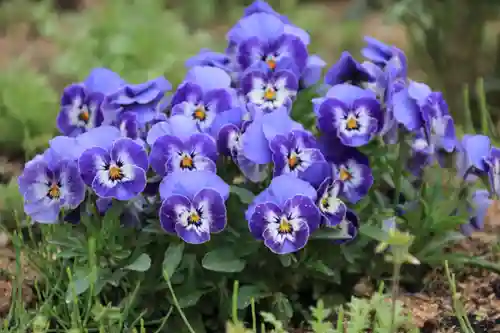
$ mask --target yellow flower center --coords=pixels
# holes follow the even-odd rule
[[[79,119],[80,120],[86,123],[89,121],[90,116],[89,112],[85,110],[85,111],[80,112],[78,117]]]
[[[295,154],[291,154],[288,159],[288,164],[290,169],[292,170],[296,168],[300,163],[301,162],[299,157]]]
[[[196,224],[200,223],[201,219],[200,215],[196,212],[193,212],[189,215],[188,220],[188,224]]]
[[[114,165],[110,167],[108,171],[109,177],[112,181],[114,181],[121,180],[124,176],[122,171],[121,168],[115,165]]]
[[[351,130],[358,128],[358,122],[355,117],[351,117],[347,120],[346,124],[347,128]]]
[[[321,199],[321,208],[326,209],[328,209],[330,205],[329,204],[329,200],[328,196],[325,196],[325,197]]]
[[[206,120],[206,116],[207,117],[205,108],[202,106],[200,106],[196,108],[193,114],[193,118],[198,120],[202,121]]]
[[[348,181],[352,179],[352,176],[350,172],[345,168],[340,168],[339,177],[341,181]]]
[[[56,199],[60,198],[61,193],[60,188],[57,183],[52,183],[50,187],[49,188],[47,195],[52,199]]]
[[[290,222],[289,222],[287,218],[283,217],[280,221],[278,229],[279,234],[280,233],[291,233],[292,231],[292,226]]]
[[[272,88],[267,88],[265,92],[264,93],[264,98],[267,100],[274,100],[276,96],[276,91]]]
[[[181,160],[180,165],[180,167],[184,169],[188,169],[193,167],[193,159],[188,155],[184,155]]]

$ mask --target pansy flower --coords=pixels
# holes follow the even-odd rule
[[[365,83],[374,81],[375,79],[368,70],[364,66],[354,59],[350,53],[345,50],[341,55],[339,60],[328,70],[325,76],[324,82],[328,85],[333,86],[346,83],[358,86],[360,86]]]
[[[159,175],[164,176],[175,171],[194,171],[205,170],[215,172],[216,168],[215,164],[218,154],[215,140],[207,134],[196,132],[195,124],[189,121],[187,117],[183,115],[178,115],[170,118],[169,123],[171,129],[171,134],[164,135],[159,137],[153,142],[149,158],[150,164],[154,171]],[[154,126],[164,126],[162,122]],[[190,125],[193,126],[190,130]],[[183,133],[180,132],[184,129]]]
[[[468,223],[460,225],[461,232],[466,236],[470,236],[473,232],[482,230],[484,226],[484,222],[488,212],[489,207],[493,204],[494,201],[490,199],[488,191],[484,190],[477,190],[472,193],[471,199],[471,203],[468,208],[470,216]]]
[[[488,173],[491,191],[493,193],[498,197],[500,197],[500,149],[495,147],[491,147],[489,155],[484,159],[488,167]]]
[[[324,155],[327,161],[331,162],[332,170],[332,179],[341,181],[343,183],[342,188],[341,195],[351,203],[356,203],[367,194],[373,183],[373,177],[367,156],[360,152],[354,148],[342,145],[338,139],[326,136],[322,136],[319,140],[319,144]]]
[[[383,126],[383,117],[381,111],[380,104],[373,92],[348,84],[335,85],[330,89],[320,105],[318,109],[318,127],[323,133],[337,135],[344,145],[356,147],[367,144],[380,130]]]
[[[246,130],[251,123],[251,121],[245,121],[238,125],[232,124],[228,124],[222,127],[218,134],[217,142],[218,144],[218,149],[221,154],[231,157],[233,161],[237,165],[244,176],[251,181],[256,183],[264,181],[268,175],[268,167],[266,163],[260,164],[254,162],[245,156],[243,145],[243,138],[245,135]]]
[[[359,219],[356,213],[348,208],[344,217],[340,223],[334,226],[325,226],[328,228],[339,230],[346,235],[345,238],[342,238],[333,240],[333,243],[338,244],[345,244],[354,240],[358,234],[359,226]]]
[[[160,187],[160,195],[163,201],[160,211],[160,220],[161,226],[167,233],[176,234],[183,240],[188,243],[195,244],[206,243],[210,238],[210,234],[221,232],[225,227],[227,220],[225,202],[229,195],[229,186],[219,177],[214,173],[207,171],[195,171],[188,176],[175,172],[164,178]]]
[[[27,215],[31,217],[33,221],[44,223],[54,223],[58,221],[59,214],[61,210],[69,210],[77,208],[83,201],[85,197],[85,185],[80,177],[77,164],[74,161],[54,159],[50,148],[43,154],[26,164],[22,174],[18,179],[19,188],[24,200],[24,209]]]
[[[419,82],[411,81],[408,86],[396,93],[394,93],[391,100],[393,113],[397,122],[401,124],[409,131],[416,131],[422,127],[424,123],[422,108],[432,91],[430,89],[427,85]]]
[[[257,107],[265,113],[270,113],[282,108],[289,110],[296,95],[299,87],[298,77],[293,72],[286,67],[283,69],[279,67],[274,71],[270,71],[260,66],[252,66],[243,76],[241,80],[241,88],[242,92],[246,97],[249,103]]]
[[[103,112],[101,108],[105,96],[99,92],[91,92],[82,84],[72,84],[64,89],[61,101],[61,109],[57,117],[57,127],[62,134],[69,136],[76,136],[93,128],[100,126],[104,120]]]
[[[142,126],[155,119],[159,111],[158,107],[166,92],[170,90],[172,86],[164,77],[160,77],[138,84],[126,84],[118,91],[110,96],[107,100],[106,106],[114,110],[115,116],[115,120],[118,115],[123,112],[130,112],[136,115],[138,123]]]
[[[259,12],[243,17],[229,32],[227,36],[229,41],[236,49],[236,58],[241,70],[245,70],[255,64],[261,62],[266,65],[270,70],[274,70],[278,62],[285,58],[289,58],[296,65],[300,72],[305,68],[308,56],[307,48],[306,47],[309,37],[303,30],[288,24],[283,23],[280,18],[273,14],[264,12]]]
[[[425,128],[431,144],[437,150],[443,150],[450,153],[454,150],[456,143],[455,126],[452,118],[448,111],[448,106],[441,93],[437,92],[431,92],[422,107],[422,117],[425,123]]]
[[[314,186],[319,186],[322,181],[329,175],[330,170],[328,164],[318,146],[315,138],[310,132],[302,130],[293,130],[287,133],[276,135],[270,142],[270,147],[272,154],[272,158],[274,165],[274,177],[284,174],[288,174],[300,178],[309,182]]]
[[[251,232],[256,239],[263,240],[265,245],[273,252],[279,254],[285,254],[295,252],[303,248],[306,244],[310,234],[319,227],[320,219],[320,214],[318,209],[315,204],[316,192],[312,186],[306,182],[289,175],[283,175],[274,178],[268,188],[260,195],[256,197],[254,202],[248,209],[246,214]]]
[[[213,125],[217,123],[229,122],[224,118],[233,118],[234,113],[238,118],[241,111],[238,107],[236,93],[231,87],[231,78],[226,72],[219,68],[206,66],[196,66],[189,71],[184,81],[179,87],[175,93],[171,101],[172,111],[172,115],[184,114],[189,117],[191,121],[197,125],[200,131],[205,132],[210,132]]]
[[[100,147],[96,147],[86,150],[80,157],[78,161],[80,172],[85,183],[92,188],[99,197],[104,198],[113,198],[124,201],[132,199],[141,193],[144,189],[146,185],[146,172],[148,169],[148,159],[147,154],[143,147],[132,140],[128,138],[122,138],[113,142],[112,147],[108,150]]]
[[[473,135],[465,134],[462,138],[458,145],[458,152],[456,161],[458,174],[471,182],[476,177],[474,176],[485,174],[488,170],[488,166],[485,160],[490,156],[491,142],[488,136],[482,135]]]
[[[347,211],[347,207],[340,197],[343,191],[343,185],[342,181],[328,177],[323,181],[319,187],[318,192],[317,205],[322,216],[322,224],[331,227],[338,226],[344,219]]]
[[[407,68],[407,61],[406,57],[402,51],[396,47],[388,45],[372,37],[366,36],[364,39],[367,44],[361,51],[362,55],[371,62],[379,66],[383,69],[387,69],[391,71],[393,75],[399,75],[406,76]]]

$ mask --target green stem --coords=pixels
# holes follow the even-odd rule
[[[397,331],[396,323],[397,299],[399,291],[400,274],[401,264],[399,258],[394,257],[395,260],[393,268],[393,276],[391,290],[392,305],[391,308],[391,328],[390,332],[392,333],[396,333]]]

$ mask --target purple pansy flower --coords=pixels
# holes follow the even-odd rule
[[[495,147],[491,147],[489,155],[486,157],[485,161],[488,167],[488,173],[491,191],[493,193],[498,197],[500,194],[500,149]]]
[[[112,146],[109,150],[97,147],[86,150],[79,158],[78,163],[83,180],[89,186],[91,186],[97,195],[102,198],[113,198],[124,201],[132,199],[141,193],[144,189],[146,185],[146,172],[148,169],[148,159],[147,154],[143,147],[132,140],[128,138],[122,138],[113,142]]]
[[[245,131],[241,137],[242,151],[245,157],[257,164],[266,164],[272,162],[272,154],[269,143],[273,140],[274,137],[281,134],[285,134],[293,130],[302,130],[304,129],[302,125],[292,120],[285,109],[280,109],[268,114],[261,114],[257,113],[255,119],[250,123],[246,127]]]
[[[241,88],[242,92],[246,97],[248,102],[257,107],[265,113],[269,113],[282,108],[289,110],[296,95],[299,87],[298,77],[293,72],[287,69],[282,69],[278,67],[275,71],[270,71],[260,66],[254,66],[245,73],[241,80]]]
[[[101,108],[105,96],[99,92],[91,92],[82,84],[72,84],[64,89],[61,101],[61,109],[57,117],[57,127],[62,134],[69,136],[76,136],[93,128],[101,126],[104,120],[103,112]]]
[[[407,60],[404,52],[397,48],[398,47],[391,46],[379,41],[373,37],[365,36],[366,47],[361,50],[362,55],[367,59],[377,65],[384,69],[387,69],[392,72],[391,75],[397,75],[406,76],[407,68]]]
[[[355,239],[358,233],[359,225],[359,219],[357,215],[353,210],[347,209],[346,213],[344,217],[340,223],[334,226],[328,226],[326,227],[339,230],[339,229],[347,236],[343,239],[337,239],[332,242],[338,244],[345,244]]]
[[[383,126],[383,120],[380,105],[374,93],[349,84],[341,84],[331,88],[327,94],[326,99],[323,99],[319,107],[318,127],[323,133],[337,135],[344,145],[356,147],[367,144],[380,130]]]
[[[190,118],[190,120],[196,124],[201,132],[211,132],[214,125],[219,123],[218,130],[221,126],[220,123],[232,122],[233,117],[237,120],[240,116],[241,111],[238,107],[236,93],[231,87],[231,77],[220,68],[205,66],[196,66],[189,71],[184,81],[179,87],[173,97],[171,102],[172,108],[172,115],[184,114]],[[211,133],[215,136],[218,133]]]
[[[491,144],[489,137],[482,135],[471,135],[467,134],[462,137],[461,141],[458,145],[458,152],[456,161],[457,163],[457,170],[460,176],[473,181],[469,176],[475,177],[475,175],[484,173],[488,171],[488,166],[485,160],[490,154]]]
[[[243,138],[248,127],[251,123],[251,121],[245,121],[239,125],[229,124],[225,125],[219,132],[217,141],[219,150],[220,153],[231,157],[234,163],[238,166],[240,170],[246,178],[255,183],[264,181],[268,175],[268,168],[267,164],[258,164],[247,158],[244,153],[243,144]]]
[[[216,142],[211,136],[201,133],[194,133],[188,136],[179,137],[172,135],[165,135],[158,138],[153,144],[149,158],[150,164],[154,171],[159,175],[163,176],[176,171],[197,171],[204,170],[216,172],[216,161],[218,156]],[[183,177],[189,177],[187,174]]]
[[[452,118],[448,111],[448,106],[441,93],[437,92],[430,93],[422,107],[422,117],[425,123],[425,128],[431,144],[435,150],[443,150],[450,153],[455,149],[456,143],[455,126]]]
[[[329,175],[330,171],[329,166],[318,146],[315,138],[310,132],[302,130],[293,130],[287,133],[276,135],[269,143],[272,154],[272,158],[274,165],[274,177],[284,174],[288,174],[307,181],[314,186],[319,186],[322,181]]]
[[[408,131],[416,131],[423,126],[423,121],[422,108],[431,92],[432,92],[428,86],[422,83],[411,81],[407,87],[394,94],[391,101],[393,113],[396,121],[404,126]]]
[[[424,168],[432,163],[434,159],[434,152],[433,148],[429,142],[425,133],[423,129],[417,131],[411,141],[411,155],[408,161],[408,169],[416,176],[421,176],[422,172]]]
[[[279,254],[285,254],[295,252],[303,248],[306,244],[310,234],[319,227],[321,215],[315,204],[316,192],[312,186],[306,182],[294,177],[287,175],[282,175],[273,179],[268,189],[262,194],[256,197],[254,202],[248,209],[246,214],[252,235],[259,240],[263,240],[265,245],[273,252]]]
[[[171,84],[163,77],[159,77],[143,83],[137,84],[126,84],[118,91],[110,96],[107,100],[106,106],[114,110],[114,121],[118,115],[123,112],[130,112],[135,114],[141,127],[153,120],[154,120],[157,115],[159,102],[164,98],[165,93],[171,89]]]
[[[135,140],[139,139],[141,137],[139,136],[140,130],[139,125],[137,120],[137,116],[133,113],[129,112],[125,112],[120,114],[117,122],[117,126],[120,130],[122,136]]]
[[[323,218],[322,224],[331,227],[338,225],[344,220],[347,210],[345,203],[341,200],[340,196],[343,191],[343,182],[329,177],[323,181],[319,187],[317,205]]]
[[[475,231],[479,231],[483,229],[484,225],[484,221],[487,214],[488,209],[494,201],[490,199],[488,191],[484,190],[477,190],[473,192],[471,199],[472,199],[472,205],[469,206],[470,219],[467,223],[460,225],[460,229],[464,235],[469,236]]]
[[[297,67],[301,71],[305,68],[308,55],[306,46],[309,36],[303,30],[288,24],[283,23],[280,18],[273,14],[262,12],[258,12],[244,17],[229,31],[227,37],[229,41],[237,51],[236,58],[241,70],[244,70],[257,63],[262,62],[267,65],[268,69],[274,70],[278,62],[285,58],[289,58]]]
[[[198,54],[190,58],[186,62],[186,67],[190,68],[198,66],[204,66],[215,67],[219,68],[223,70],[229,74],[232,70],[231,64],[231,60],[229,56],[225,54],[212,51],[208,49],[202,49]]]
[[[94,68],[89,74],[83,83],[87,90],[91,92],[97,92],[101,93],[105,95],[109,95],[116,92],[126,84],[126,81],[121,78],[118,74],[106,68]]]
[[[375,79],[368,70],[353,58],[349,52],[345,51],[341,55],[340,59],[328,70],[325,76],[324,82],[328,85],[333,86],[340,84],[348,83],[354,85],[359,86],[367,82],[371,82]]]
[[[34,221],[42,223],[53,223],[58,221],[59,214],[62,209],[74,209],[82,203],[85,197],[85,185],[80,177],[77,165],[74,161],[54,159],[50,148],[44,155],[40,155],[26,164],[22,174],[18,179],[19,190],[23,197],[25,213]]]
[[[339,180],[343,183],[341,195],[351,203],[356,203],[367,194],[373,183],[373,178],[368,159],[366,156],[354,148],[342,145],[337,138],[326,137],[320,137],[320,145],[324,156],[332,165],[332,179]]]
[[[224,229],[227,222],[225,203],[229,195],[229,186],[219,177],[214,173],[207,171],[196,171],[191,173],[188,177],[183,173],[175,172],[164,178],[160,187],[160,194],[163,200],[160,210],[160,222],[163,229],[167,232],[172,234],[176,234],[183,240],[188,243],[195,244],[206,243],[210,238],[210,234],[220,232]]]

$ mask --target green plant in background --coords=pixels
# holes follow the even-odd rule
[[[55,128],[53,120],[59,110],[58,102],[59,96],[51,86],[48,77],[35,70],[22,59],[13,62],[4,70],[0,71],[0,149],[4,155],[32,157],[35,152],[45,149],[48,141],[55,133]]]

